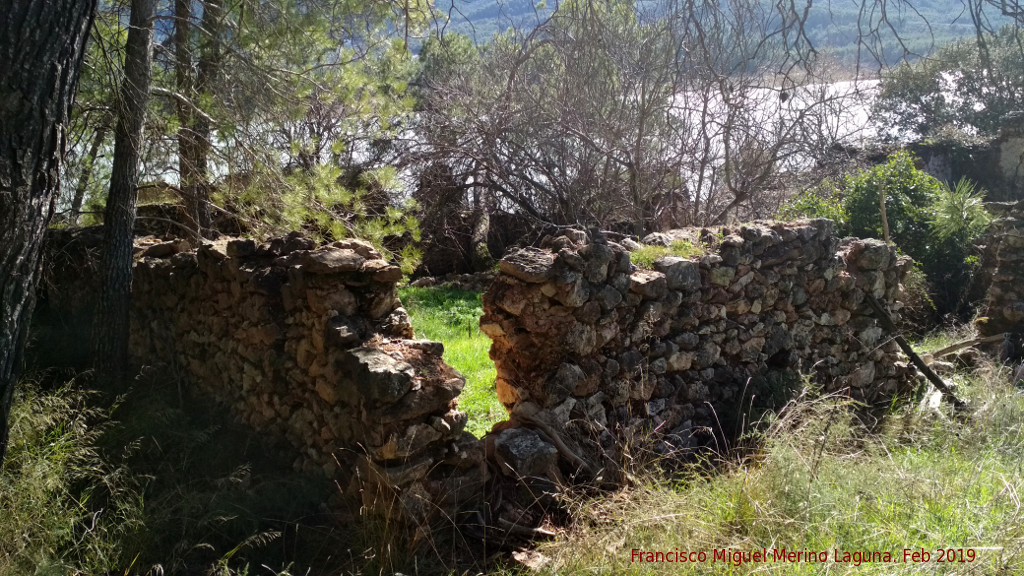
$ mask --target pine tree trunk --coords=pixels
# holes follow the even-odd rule
[[[176,22],[175,38],[176,80],[178,91],[197,105],[212,88],[220,69],[220,37],[223,29],[224,0],[206,0],[202,2],[203,11],[196,67],[197,72],[193,73],[192,23],[192,6],[190,0],[175,0]],[[178,106],[179,125],[178,142],[180,187],[185,205],[186,226],[192,230],[192,243],[197,244],[207,235],[211,224],[209,205],[210,199],[210,188],[208,163],[211,146],[211,127],[208,118],[196,113],[191,107],[179,101]]]
[[[85,43],[95,8],[95,0],[12,0],[5,3],[0,25],[0,464],[6,454],[10,408],[35,300],[35,290],[40,268],[41,247],[59,189],[59,171],[66,143],[66,128],[81,66]]]
[[[193,128],[195,120],[194,110],[184,102],[176,101],[179,124],[177,137],[179,168],[179,185],[184,205],[185,225],[189,230],[189,239],[193,245],[198,245],[202,238],[201,212],[204,206],[198,184],[202,180],[196,156],[196,136]],[[192,26],[192,0],[174,0],[175,16],[174,44],[175,54],[175,79],[178,93],[194,101],[191,40]]]
[[[130,319],[133,235],[144,124],[152,72],[152,42],[156,0],[132,0],[129,32],[126,41],[124,78],[120,87],[112,174],[104,221],[103,254],[101,268],[101,287],[94,329],[95,360],[98,373],[114,389],[122,388],[128,377],[128,343]]]
[[[195,90],[198,100],[204,101],[214,88],[221,70],[221,37],[224,25],[224,0],[205,0],[203,3],[202,38],[199,44],[199,55]],[[196,219],[203,237],[210,237],[212,222],[210,207],[211,186],[209,172],[209,159],[212,148],[212,127],[208,116],[195,115],[192,133],[195,139],[192,151],[194,155],[193,162],[197,170],[197,180],[195,184],[196,208]]]

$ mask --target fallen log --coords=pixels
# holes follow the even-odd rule
[[[966,410],[969,406],[956,395],[948,385],[920,358],[907,341],[898,331],[891,317],[874,296],[869,293],[865,293],[865,297],[883,328],[888,331],[903,351],[923,375],[943,394],[943,398],[949,402],[958,410]]]
[[[933,357],[937,359],[962,349],[974,346],[981,344],[1001,342],[1005,337],[1001,334],[993,336],[970,339],[958,342],[931,353]]]

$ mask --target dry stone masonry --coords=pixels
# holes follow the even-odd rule
[[[511,415],[481,441],[464,432],[466,417],[456,405],[465,380],[441,360],[442,344],[416,339],[395,290],[402,273],[368,244],[354,239],[321,246],[296,234],[258,245],[251,240],[225,239],[193,251],[182,241],[145,240],[139,248],[133,284],[132,354],[141,365],[155,366],[194,385],[293,455],[296,468],[321,471],[339,483],[353,503],[388,506],[418,524],[488,499],[507,482],[620,481],[622,455],[638,440],[665,453],[678,454],[730,441],[758,410],[780,407],[800,385],[799,374],[809,374],[827,391],[847,390],[852,397],[871,404],[907,391],[915,375],[871,314],[864,297],[870,293],[897,311],[900,282],[910,263],[879,240],[838,240],[831,221],[820,220],[795,223],[760,223],[712,231],[682,231],[651,238],[668,244],[681,238],[713,240],[714,247],[698,258],[661,257],[649,271],[632,265],[629,250],[640,246],[572,230],[506,254],[485,295],[481,328],[491,338],[498,396]],[[80,325],[89,302],[64,296],[79,292],[70,263],[55,274],[48,305],[57,317],[63,297]],[[73,250],[58,244],[69,255],[89,253],[88,246]]]
[[[737,433],[752,405],[787,398],[798,372],[811,375],[827,392],[847,389],[853,398],[873,404],[907,391],[916,375],[873,317],[864,295],[871,294],[897,310],[900,282],[911,263],[879,240],[838,240],[831,221],[817,220],[792,224],[764,223],[723,229],[719,248],[694,260],[667,255],[654,262],[654,270],[637,270],[624,246],[574,231],[507,254],[500,262],[500,274],[484,295],[483,331],[493,340],[491,356],[496,365],[498,398],[512,411],[512,423],[493,433],[494,452],[533,474],[552,469],[557,459],[589,461],[591,469],[614,468],[615,452],[628,438],[653,438],[664,450],[683,450],[724,442]]]
[[[175,367],[210,396],[231,407],[240,418],[267,437],[284,439],[296,456],[296,468],[322,470],[365,504],[380,504],[383,496],[397,496],[401,509],[420,520],[441,506],[452,510],[463,500],[477,500],[487,474],[479,442],[465,431],[466,415],[458,410],[456,398],[464,386],[464,378],[441,361],[442,344],[413,338],[413,330],[396,294],[396,283],[403,275],[369,244],[352,239],[321,247],[295,234],[258,246],[252,240],[233,240],[186,251],[182,243],[168,242],[148,246],[134,269],[132,351],[140,363]]]
[[[988,205],[1001,216],[990,227],[986,235],[987,244],[982,262],[990,272],[978,275],[990,279],[984,302],[980,310],[977,325],[981,336],[992,336],[1005,333],[1018,334],[1024,331],[1024,202]]]

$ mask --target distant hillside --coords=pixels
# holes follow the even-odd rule
[[[551,15],[558,2],[550,2],[545,6],[539,7],[530,0],[435,0],[435,8],[448,14],[450,19],[447,30],[462,33],[472,38],[478,43],[486,43],[498,33],[511,28],[530,30]]]
[[[525,31],[530,30],[551,15],[558,2],[553,0],[538,4],[530,0],[436,0],[435,7],[450,16],[446,27],[442,21],[438,27],[468,35],[478,43],[486,43],[498,33],[513,27]],[[969,15],[960,0],[914,0],[913,5],[917,12],[907,11],[902,18],[890,13],[890,19],[899,32],[905,46],[913,53],[927,54],[937,46],[957,38],[975,34]],[[819,49],[826,49],[842,60],[853,61],[857,54],[858,22],[863,3],[858,0],[835,0],[827,3],[815,2],[807,23],[807,32]],[[898,44],[892,41],[888,59],[898,56]],[[656,6],[658,0],[640,0],[641,5]]]

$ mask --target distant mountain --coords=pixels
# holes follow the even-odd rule
[[[465,34],[478,43],[486,43],[497,34],[512,28],[523,30],[531,30],[551,15],[557,3],[552,1],[545,5],[540,5],[530,0],[435,0],[435,8],[448,14],[449,22],[446,30]]]
[[[486,43],[498,33],[513,28],[524,31],[531,30],[551,15],[557,5],[557,0],[536,3],[530,0],[435,0],[435,7],[448,15],[449,20],[438,24],[439,28],[468,35],[478,43]],[[915,0],[904,4],[913,6],[913,10],[904,10],[904,14],[889,14],[891,23],[898,31],[907,49],[919,54],[929,53],[936,47],[957,38],[974,35],[974,28],[969,14],[960,0]],[[807,22],[806,30],[818,48],[829,50],[842,60],[851,60],[857,56],[857,42],[862,5],[862,0],[835,0],[822,2],[814,3]],[[642,5],[653,8],[659,4],[658,0],[639,0]],[[895,52],[898,48],[892,34],[888,33],[889,38]],[[996,18],[992,21],[997,25],[1006,19]],[[880,4],[881,0],[866,0]],[[895,3],[889,1],[890,11]]]

